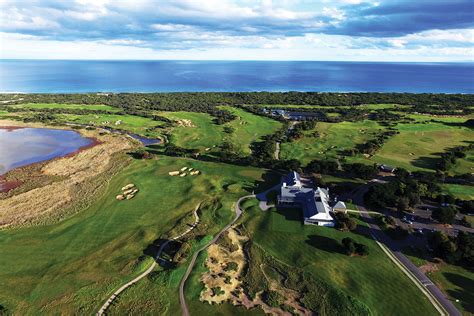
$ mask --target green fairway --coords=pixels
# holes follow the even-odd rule
[[[460,199],[467,200],[473,200],[474,198],[474,186],[465,185],[449,184],[443,184],[442,187],[443,191],[448,194]]]
[[[83,115],[67,114],[60,114],[58,117],[60,121],[84,124],[88,124],[96,126],[104,126],[112,128],[124,130],[133,133],[143,136],[152,137],[160,137],[162,134],[162,130],[156,128],[162,125],[162,122],[151,120],[153,119],[131,115],[120,115],[98,114],[87,114]]]
[[[342,232],[332,228],[303,225],[301,219],[301,211],[290,209],[262,212],[250,207],[245,215],[246,230],[250,233],[255,243],[278,260],[290,266],[298,267],[311,274],[318,280],[323,281],[366,304],[374,315],[432,315],[437,312],[428,300],[402,271],[390,260],[370,237],[360,233]],[[364,244],[369,248],[369,255],[365,257],[350,257],[345,254],[341,245],[342,238],[351,236],[357,242]],[[360,231],[366,230],[366,224],[358,221]]]
[[[244,154],[250,154],[250,144],[254,141],[261,140],[262,136],[275,133],[283,125],[279,122],[265,117],[255,115],[238,108],[227,106],[222,106],[221,108],[233,113],[238,118],[224,125],[230,127],[234,130],[230,135],[226,136],[226,140],[229,140],[239,150]]]
[[[302,138],[289,143],[281,143],[281,155],[282,159],[297,159],[306,164],[314,159],[318,159],[335,158],[340,150],[355,148],[355,144],[361,143],[373,138],[382,128],[377,122],[368,120],[357,122],[346,122],[334,123],[318,122],[315,129],[305,132]]]
[[[416,170],[434,170],[439,159],[439,155],[447,149],[461,145],[467,145],[470,140],[474,139],[474,132],[468,128],[454,124],[450,125],[437,122],[427,122],[424,124],[403,123],[397,125],[397,129],[400,133],[390,138],[384,145],[370,160],[374,162],[382,163],[397,167],[401,167],[411,171]]]
[[[33,109],[63,109],[86,110],[98,110],[111,111],[115,112],[120,111],[120,109],[113,107],[105,105],[95,105],[73,104],[68,104],[46,103],[28,103],[26,104],[11,105],[11,107]]]
[[[159,112],[158,114],[174,121],[174,126],[171,130],[169,140],[174,145],[185,148],[197,148],[201,149],[208,148],[219,145],[222,141],[223,137],[223,127],[218,125],[213,122],[213,117],[205,113],[183,112]],[[191,124],[190,126],[186,126],[183,120],[189,120]],[[180,121],[184,123],[179,124]]]
[[[239,196],[246,194],[242,187],[252,187],[261,174],[260,169],[237,167],[224,164],[199,162],[191,160],[161,157],[157,160],[137,160],[112,180],[105,195],[89,208],[66,220],[54,225],[0,231],[0,282],[0,301],[7,309],[19,314],[31,314],[40,312],[45,314],[58,313],[71,314],[76,313],[93,314],[114,289],[140,272],[146,266],[137,262],[147,245],[171,229],[182,216],[189,213],[201,202],[215,205],[209,213],[204,207],[202,217],[205,222],[212,223],[208,230],[211,234],[228,222],[234,215],[231,206]],[[126,183],[134,183],[141,190],[133,200],[117,201],[115,197]],[[184,166],[193,167],[203,173],[199,176],[171,177],[168,172]],[[177,287],[174,291],[177,298]],[[232,185],[233,190],[227,190]]]

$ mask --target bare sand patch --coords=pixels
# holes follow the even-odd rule
[[[205,301],[211,304],[215,303],[219,304],[232,298],[236,299],[236,293],[240,291],[241,282],[240,278],[246,262],[243,247],[243,243],[249,239],[239,234],[235,229],[231,228],[228,232],[227,236],[223,236],[229,239],[233,249],[228,249],[220,244],[213,244],[208,249],[208,257],[205,263],[209,270],[201,276],[201,281],[206,286],[200,295],[200,300]]]
[[[86,206],[100,190],[127,158],[124,157],[123,152],[133,148],[137,145],[126,136],[111,134],[102,134],[95,130],[79,130],[84,137],[92,137],[100,141],[97,145],[79,152],[74,155],[56,159],[42,164],[39,173],[44,176],[49,176],[59,180],[0,200],[0,228],[45,223],[62,218],[66,215]],[[26,124],[19,122],[0,120],[0,126],[10,126],[14,125],[32,127],[47,127],[42,124]],[[121,159],[117,159],[119,152],[123,154]]]
[[[181,127],[195,127],[195,126],[191,120],[187,119],[180,119],[176,121],[177,125]]]

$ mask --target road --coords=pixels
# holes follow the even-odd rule
[[[377,241],[384,251],[388,251],[387,255],[393,260],[401,264],[406,271],[404,271],[428,298],[442,315],[447,314],[454,316],[461,316],[461,313],[457,309],[439,288],[415,265],[404,255],[394,241],[387,236],[374,221],[364,206],[363,197],[368,190],[368,186],[364,186],[354,193],[354,202],[359,208],[361,215],[368,224],[373,238]]]
[[[198,204],[193,213],[195,217],[195,221],[187,230],[180,234],[168,240],[161,245],[156,255],[152,264],[148,269],[138,276],[132,280],[123,285],[112,294],[105,303],[104,303],[96,314],[98,316],[102,316],[111,304],[117,297],[119,295],[126,289],[145,277],[153,271],[157,264],[160,259],[161,254],[167,245],[172,241],[178,240],[183,237],[194,229],[198,225],[199,221],[199,217],[197,213],[199,209],[201,204]]]
[[[275,160],[279,160],[280,150],[280,142],[276,142],[275,150],[274,155]]]
[[[189,316],[189,311],[186,302],[185,298],[184,291],[185,284],[188,278],[191,273],[196,261],[196,260],[200,253],[216,242],[220,236],[234,225],[235,223],[240,217],[243,211],[240,207],[240,203],[244,200],[250,198],[255,198],[255,195],[247,195],[239,198],[234,207],[236,215],[233,220],[218,233],[214,237],[213,239],[204,246],[195,252],[185,273],[180,283],[179,288],[179,298],[181,306],[183,316]]]

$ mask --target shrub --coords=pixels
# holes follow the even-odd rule
[[[442,208],[435,209],[432,213],[432,218],[442,223],[448,224],[452,224],[456,215],[457,211],[452,207],[440,207]]]

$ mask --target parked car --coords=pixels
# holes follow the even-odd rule
[[[413,222],[409,220],[405,217],[401,220],[404,222],[410,225],[414,224],[413,223]]]

